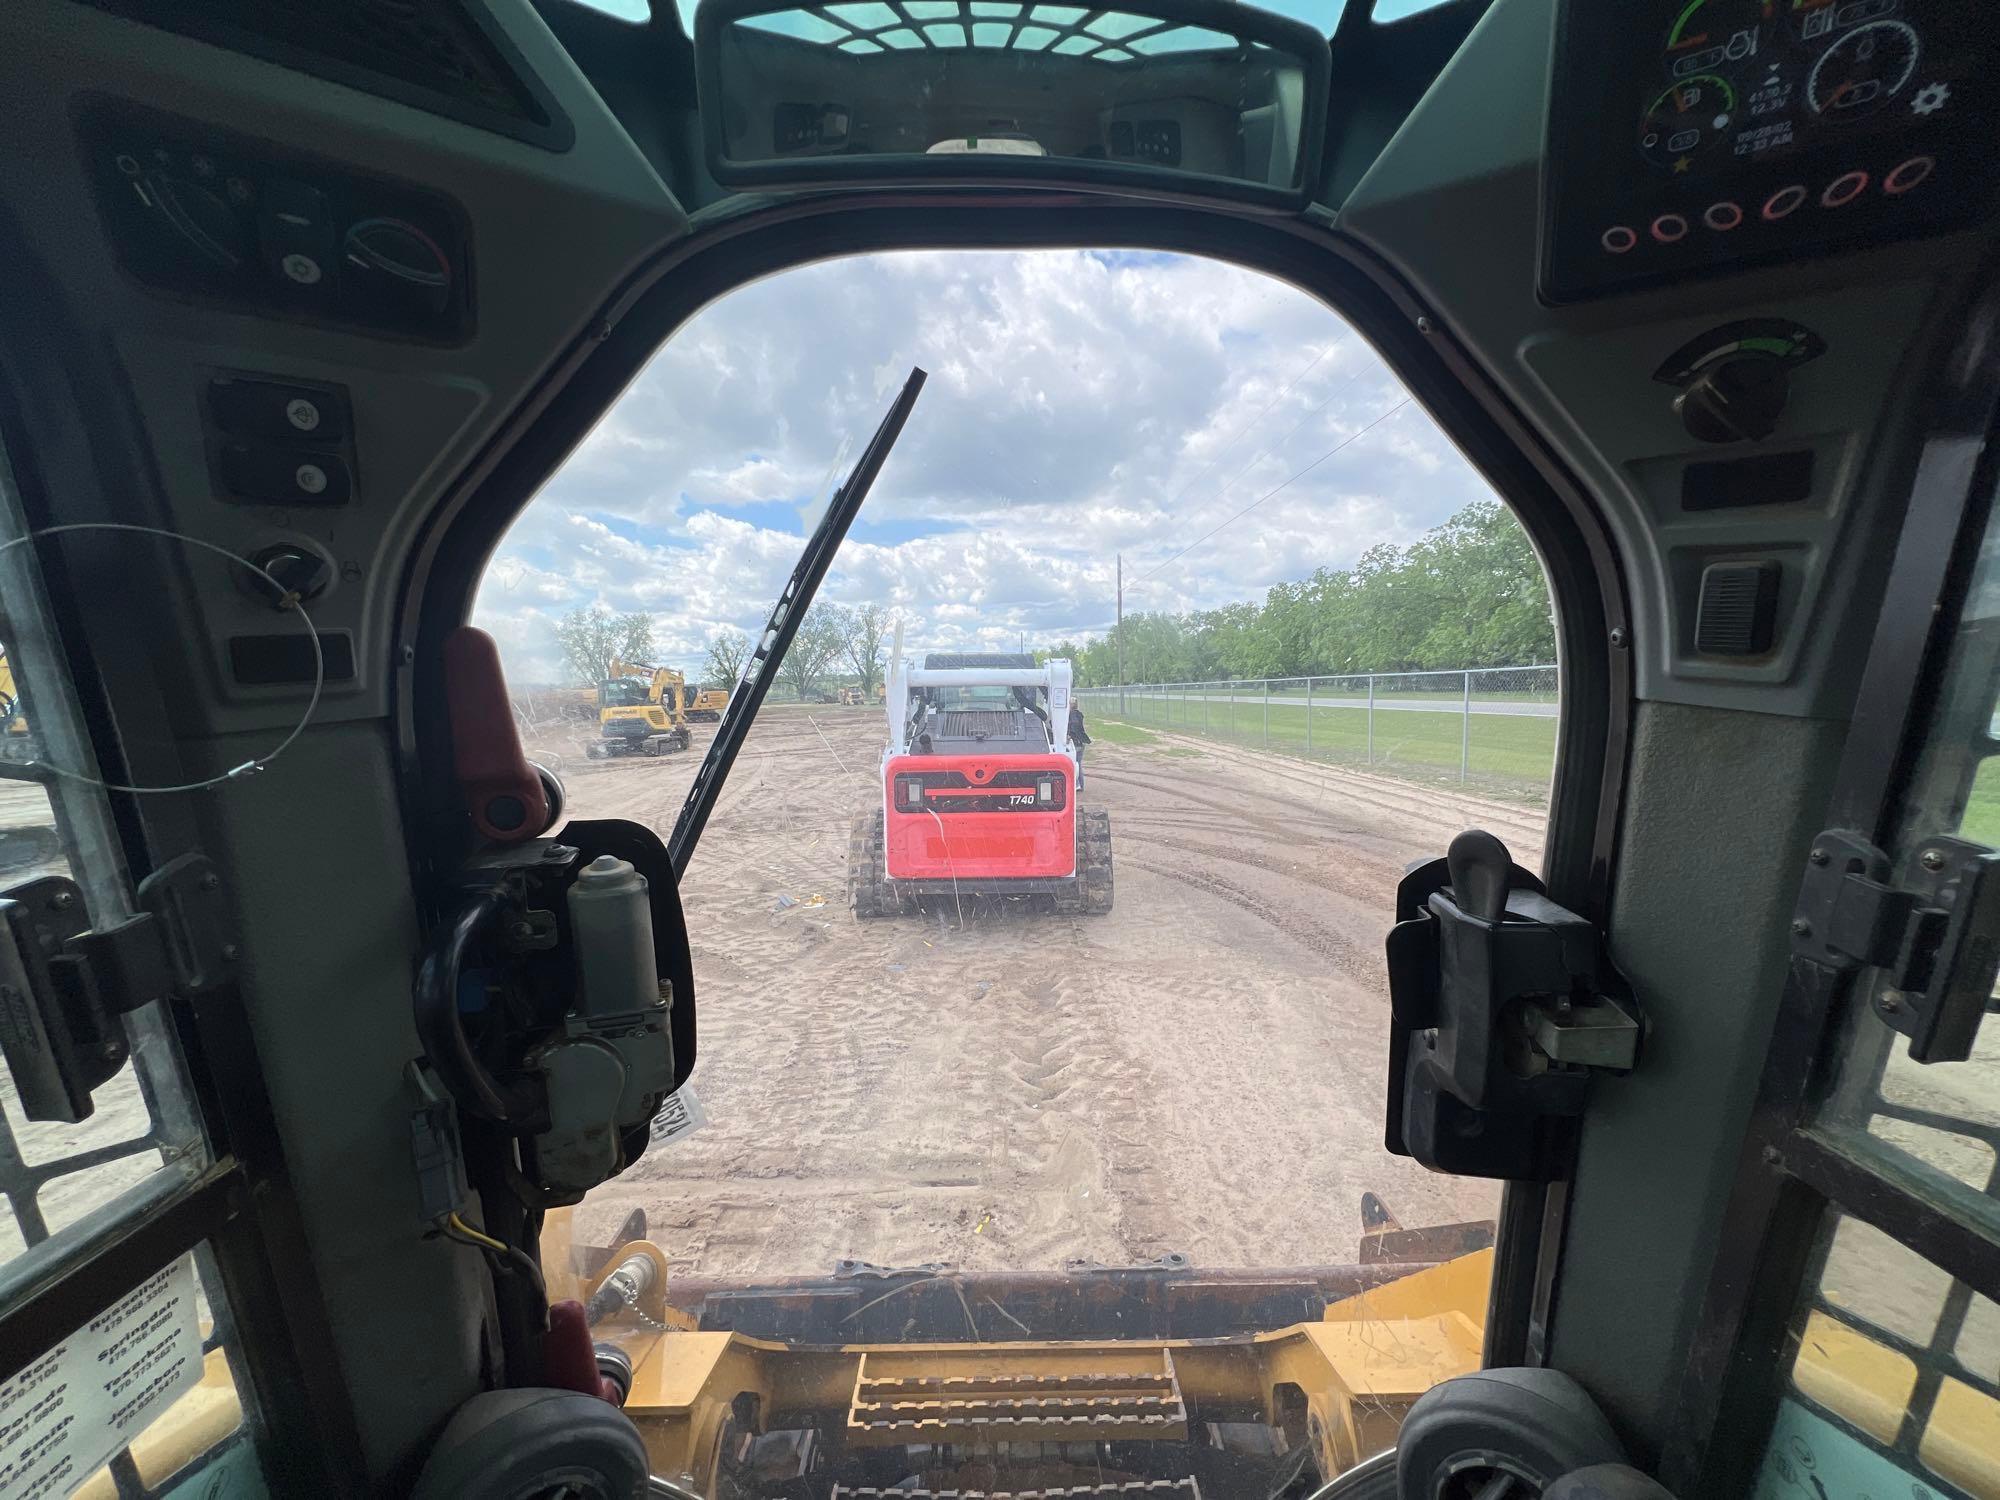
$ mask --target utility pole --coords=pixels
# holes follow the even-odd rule
[[[1126,708],[1124,688],[1125,684],[1125,669],[1122,618],[1122,552],[1117,557],[1117,593],[1116,616],[1117,664],[1119,695],[1119,711],[1122,718]]]

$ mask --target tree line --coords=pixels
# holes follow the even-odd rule
[[[1124,620],[1125,682],[1194,681],[1527,665],[1555,661],[1553,610],[1542,569],[1519,523],[1500,501],[1480,501],[1468,506],[1409,546],[1377,545],[1346,570],[1319,569],[1304,581],[1274,585],[1263,598],[1205,611],[1128,613]],[[1046,655],[1071,658],[1080,687],[1118,683],[1118,639],[1108,634],[1058,642]]]
[[[1346,570],[1319,569],[1301,582],[1276,584],[1263,598],[1206,611],[1134,613],[1124,619],[1125,682],[1187,681],[1514,666],[1552,662],[1556,650],[1552,608],[1543,571],[1520,525],[1502,503],[1473,502],[1409,546],[1377,545]],[[809,608],[779,669],[779,679],[799,700],[811,700],[831,676],[857,685],[869,700],[882,676],[892,616],[877,603],[852,607],[821,600]],[[556,626],[557,639],[573,678],[592,687],[608,676],[612,660],[649,665],[655,649],[651,616],[590,608],[571,611]],[[1116,635],[1062,640],[1036,657],[1067,657],[1075,664],[1078,686],[1114,686],[1119,680]],[[752,647],[745,633],[727,628],[710,640],[701,675],[704,686],[735,687]]]
[[[809,607],[779,669],[779,678],[799,700],[811,699],[829,674],[857,681],[865,698],[871,698],[883,674],[883,660],[892,623],[887,611],[873,602],[856,608],[820,600]],[[554,625],[556,640],[571,679],[593,688],[610,677],[613,662],[651,667],[656,650],[652,616],[644,613],[618,613],[598,606],[573,609]],[[733,690],[740,679],[751,650],[750,638],[741,631],[726,628],[708,642],[699,685]]]

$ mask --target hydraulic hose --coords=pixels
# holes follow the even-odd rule
[[[497,1083],[473,1051],[463,1029],[457,998],[464,956],[473,937],[507,904],[503,892],[494,888],[475,895],[453,913],[436,934],[420,965],[414,992],[414,1021],[428,1058],[455,1101],[472,1116],[503,1125],[511,1124],[519,1104]]]

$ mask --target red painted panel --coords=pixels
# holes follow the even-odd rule
[[[1062,782],[1060,808],[953,813],[950,791],[928,794],[923,811],[888,805],[885,816],[886,873],[893,879],[1065,878],[1075,873],[1073,766],[1066,756],[1047,754],[893,756],[885,770],[885,788],[893,788],[898,773],[960,772],[967,780],[967,791],[977,793],[1002,772],[1054,773]]]

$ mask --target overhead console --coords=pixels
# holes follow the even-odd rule
[[[458,342],[471,333],[472,309],[467,272],[467,235],[457,206],[434,194],[308,161],[282,159],[254,143],[232,141],[193,125],[131,110],[106,108],[84,117],[85,146],[110,241],[126,271],[150,286],[294,318],[357,325],[378,332],[435,342]]]
[[[704,0],[695,20],[696,64],[708,165],[716,181],[731,186],[856,187],[871,182],[1075,181],[1303,206],[1319,176],[1330,66],[1327,38],[1307,25],[1225,0],[1124,0],[1118,9],[989,3],[985,0],[893,0],[880,4],[800,7],[795,0]]]
[[[1570,0],[1560,10],[1545,166],[1541,293],[1551,303],[1573,302],[1623,288],[1964,225],[1991,206],[1999,148],[1992,69],[2000,34],[1991,5],[1973,0]]]

